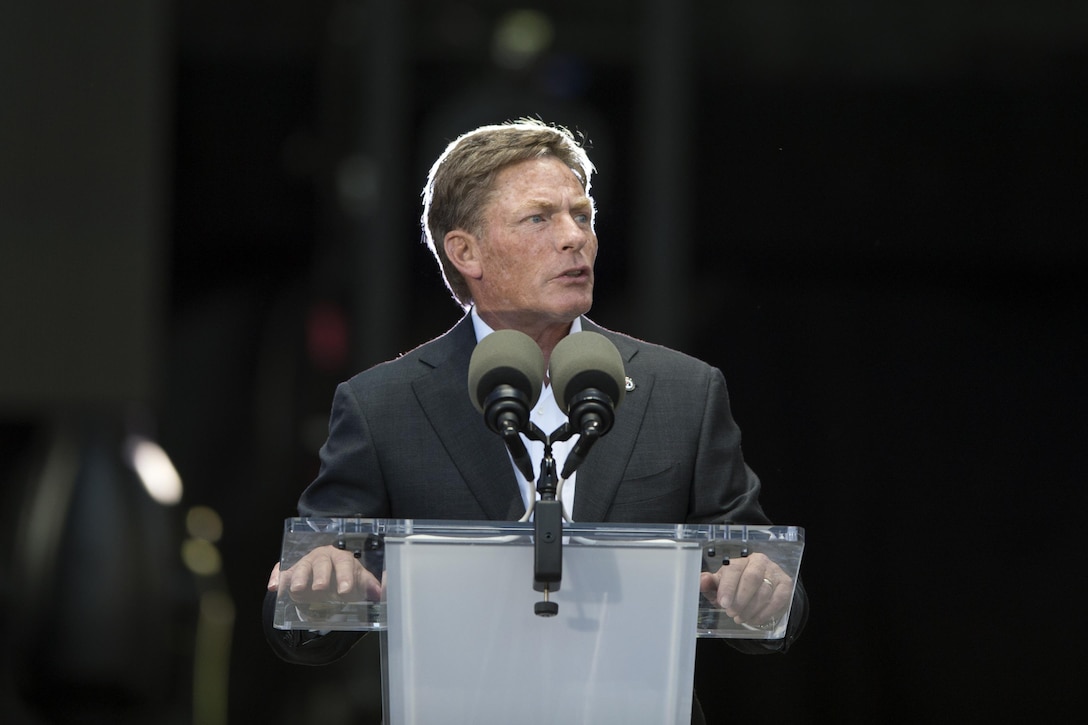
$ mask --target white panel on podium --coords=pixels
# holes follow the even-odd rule
[[[381,599],[339,598],[302,604],[284,590],[278,596],[274,626],[285,629],[378,631],[381,638],[385,724],[390,725],[609,723],[661,725],[690,722],[696,637],[776,639],[784,636],[790,612],[763,629],[738,625],[698,593],[698,575],[755,554],[767,555],[796,584],[805,537],[799,527],[712,525],[567,524],[563,529],[561,586],[549,599],[559,607],[556,617],[537,616],[533,607],[544,595],[534,590],[534,525],[523,523],[297,518],[286,521],[281,567],[287,568],[312,549],[329,545],[350,551],[383,583]]]
[[[550,596],[560,609],[554,618],[534,615],[534,605],[542,596],[532,588],[533,548],[529,539],[411,536],[387,540],[387,623],[384,672],[388,685],[387,725],[419,725],[436,723],[553,725],[557,723],[616,723],[655,725],[690,721],[696,618],[701,547],[698,543],[662,540],[631,543],[567,540],[564,550],[564,571],[560,590]]]

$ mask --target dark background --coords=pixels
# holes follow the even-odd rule
[[[535,15],[513,16],[507,2],[127,0],[108,7],[47,2],[5,10],[0,37],[0,472],[5,498],[0,614],[5,642],[0,699],[4,722],[376,723],[373,642],[326,669],[280,664],[263,643],[258,614],[268,569],[277,556],[281,522],[314,472],[334,383],[444,331],[460,317],[418,236],[419,195],[429,164],[451,138],[477,125],[533,114],[585,133],[599,171],[597,323],[681,348],[724,369],[750,464],[764,479],[764,506],[776,521],[807,527],[804,574],[813,609],[807,633],[786,657],[744,657],[727,651],[696,674],[710,721],[849,722],[1035,721],[1084,709],[1076,662],[1085,640],[1079,543],[1085,499],[1085,229],[1088,9],[1079,2],[1007,0],[523,2]],[[178,506],[152,503],[124,462],[124,443],[134,434],[157,440],[173,459],[186,488]]]

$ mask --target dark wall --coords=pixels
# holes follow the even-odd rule
[[[220,3],[176,2],[173,22],[169,261],[154,409],[159,437],[187,483],[185,506],[208,505],[222,515],[225,583],[236,610],[230,657],[230,720],[346,722],[375,713],[374,647],[366,643],[341,663],[319,670],[284,666],[265,647],[256,618],[268,569],[277,554],[280,522],[312,476],[335,382],[445,330],[459,315],[418,238],[418,193],[430,162],[450,138],[476,125],[534,113],[584,131],[593,142],[601,247],[595,320],[609,327],[668,342],[723,368],[749,460],[764,482],[763,505],[777,521],[806,526],[808,542],[803,570],[813,609],[807,633],[787,657],[744,657],[709,645],[697,678],[709,719],[774,717],[787,722],[890,722],[1039,719],[1085,704],[1063,664],[1085,640],[1076,597],[1076,525],[1085,501],[1084,286],[1088,270],[1082,207],[1087,157],[1082,86],[1088,71],[1088,16],[1068,3],[743,3],[532,3],[554,20],[551,46],[521,68],[497,65],[491,43],[504,3]],[[21,470],[19,453],[41,419],[23,412],[4,425],[5,472]],[[663,285],[646,279],[664,257],[674,271]],[[386,302],[375,321],[373,294]]]

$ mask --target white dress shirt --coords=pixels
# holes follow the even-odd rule
[[[545,381],[538,401],[530,413],[530,420],[538,426],[545,434],[550,435],[567,421],[567,417],[562,411],[554,398],[552,387]],[[534,481],[528,481],[510,457],[510,461],[519,485],[523,500],[528,511],[531,503],[539,498]],[[535,473],[539,476],[545,448],[543,442],[530,440],[522,434]],[[566,514],[570,516],[573,512],[576,478],[578,473],[574,472],[562,485],[561,498]],[[552,443],[552,453],[556,463],[557,472],[562,470],[567,455],[579,437],[577,433],[568,441]],[[477,343],[494,331],[479,316],[474,306],[471,312]],[[581,317],[572,322],[570,333],[581,332]]]

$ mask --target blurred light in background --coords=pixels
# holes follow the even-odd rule
[[[513,70],[522,69],[530,65],[551,46],[555,35],[554,25],[550,18],[538,11],[525,9],[512,11],[498,21],[493,38],[492,57],[497,66]]]
[[[201,594],[194,651],[193,688],[193,725],[226,725],[228,718],[231,647],[232,632],[236,613],[234,604],[229,594],[223,589],[211,589]]]
[[[211,576],[217,574],[221,571],[221,557],[216,547],[208,541],[197,539],[189,539],[182,543],[181,554],[183,561],[188,569],[199,576]]]
[[[197,576],[196,582],[200,593],[193,662],[193,722],[198,725],[226,725],[228,719],[231,643],[235,618],[235,606],[226,584],[222,556],[216,544],[223,535],[224,523],[219,513],[209,506],[197,505],[188,510],[185,519],[187,537],[181,547],[181,557],[187,569]]]
[[[137,474],[145,490],[157,503],[167,506],[176,505],[181,499],[183,490],[181,478],[166,452],[156,443],[141,436],[130,436],[126,442],[125,449],[125,459],[128,464]]]
[[[324,373],[335,373],[346,368],[349,362],[350,345],[349,336],[350,321],[342,307],[330,301],[320,301],[313,304],[307,312],[305,332],[307,358],[317,371]]]
[[[221,538],[223,531],[223,521],[219,514],[213,509],[207,506],[195,506],[188,510],[186,518],[186,530],[191,537],[214,543]]]
[[[222,570],[222,557],[215,544],[222,535],[223,526],[222,519],[216,511],[206,506],[195,506],[188,511],[186,518],[186,527],[189,537],[182,543],[181,556],[187,569],[197,575],[207,577],[219,574]]]
[[[336,187],[341,208],[347,215],[358,218],[365,218],[375,210],[380,191],[381,177],[381,170],[375,159],[362,154],[352,154],[342,159],[336,170]]]

